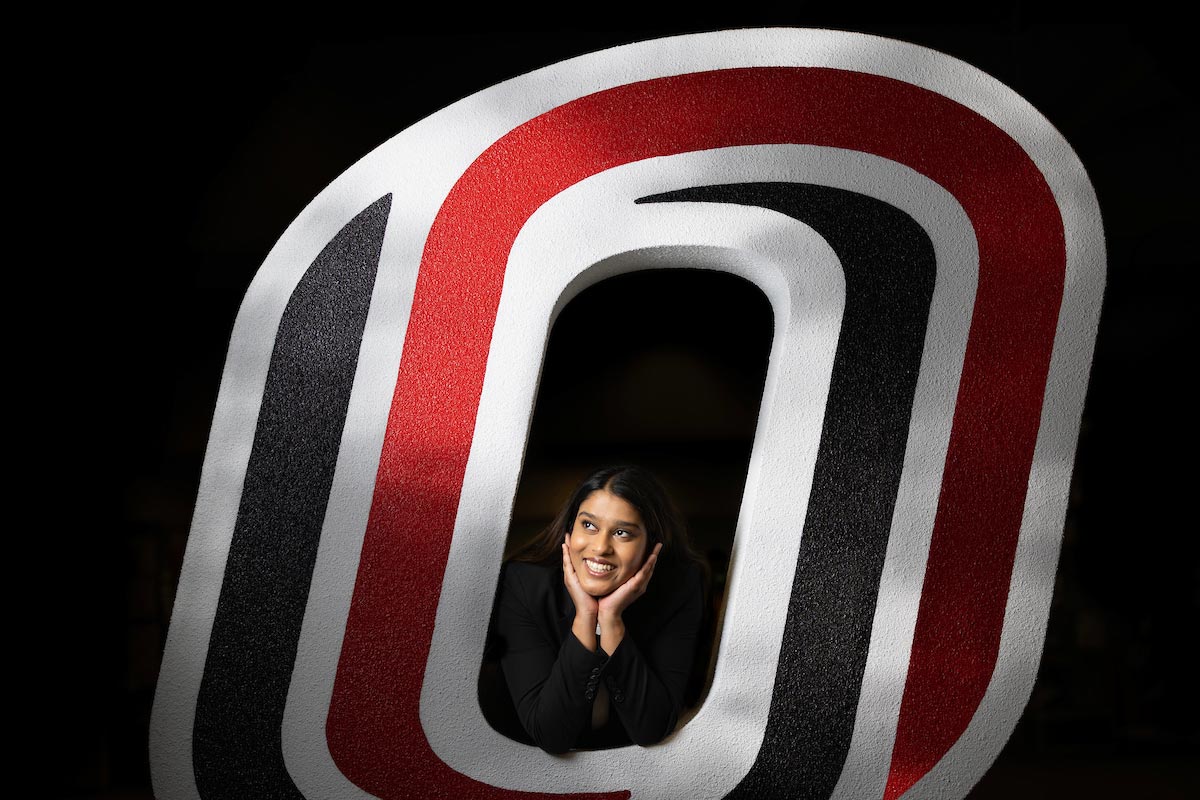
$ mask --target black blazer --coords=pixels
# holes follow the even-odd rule
[[[489,640],[489,656],[497,660],[520,725],[536,745],[550,753],[564,753],[570,749],[658,743],[674,730],[695,660],[703,613],[702,573],[698,566],[660,562],[646,592],[623,613],[627,633],[612,655],[587,650],[571,632],[575,608],[563,581],[561,565],[549,566],[509,561],[503,566]],[[610,701],[609,723],[594,731],[591,726],[593,703],[601,680],[607,685]]]

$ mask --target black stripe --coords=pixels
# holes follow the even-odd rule
[[[286,771],[282,755],[281,724],[353,380],[391,202],[387,194],[360,213],[335,236],[306,271],[290,297],[277,331],[196,706],[193,753],[196,784],[204,798],[303,798]]]
[[[834,364],[810,501],[797,564],[764,741],[752,767],[728,798],[827,798],[835,787],[849,750],[889,532],[900,479],[936,270],[933,246],[925,231],[907,214],[877,199],[835,188],[791,183],[753,183],[695,188],[643,198],[638,202],[691,201],[732,203],[762,207],[783,213],[814,228],[830,245],[842,262],[846,284],[846,303]]]

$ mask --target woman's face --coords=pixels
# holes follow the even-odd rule
[[[573,566],[583,588],[592,596],[601,597],[609,594],[629,580],[641,567],[647,552],[648,533],[638,510],[622,498],[602,489],[590,493],[580,505],[568,541],[568,548]]]

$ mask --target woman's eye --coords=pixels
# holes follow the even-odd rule
[[[632,533],[628,531],[618,529],[615,534],[618,538],[627,539],[632,537]]]
[[[592,522],[584,520],[582,524],[584,528],[590,530],[594,530],[596,527]]]

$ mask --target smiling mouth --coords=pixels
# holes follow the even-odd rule
[[[615,565],[584,558],[583,563],[591,575],[598,577],[605,577],[617,568]]]

